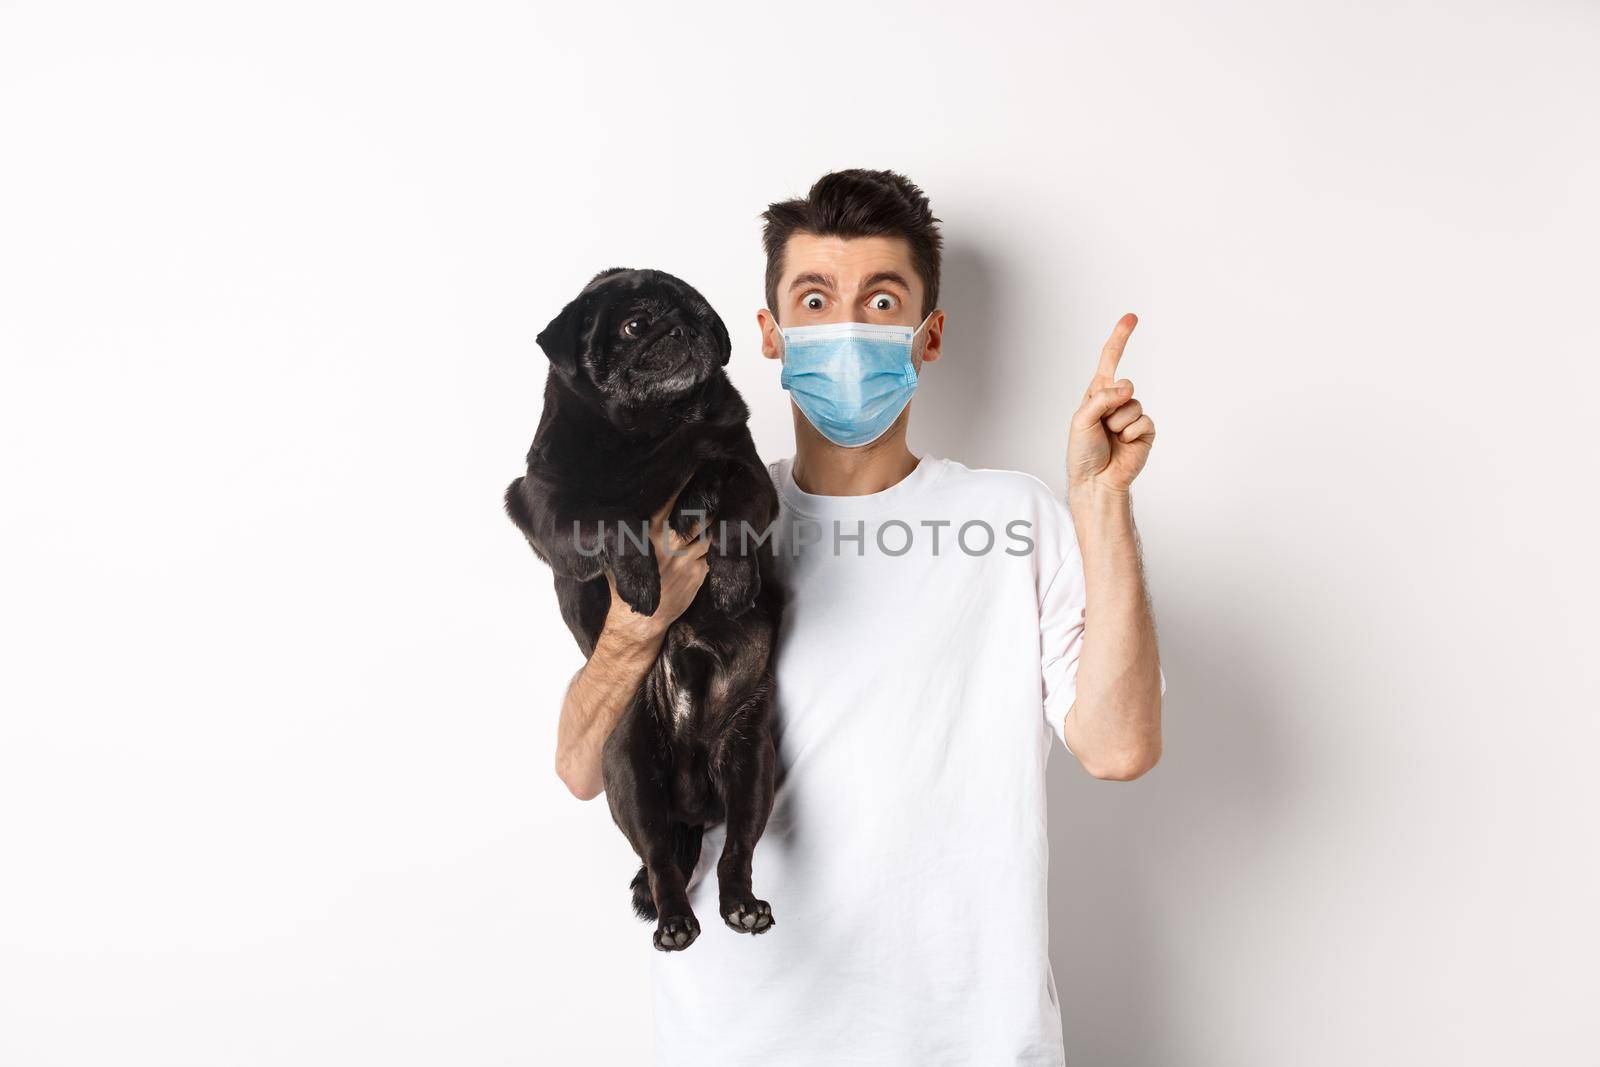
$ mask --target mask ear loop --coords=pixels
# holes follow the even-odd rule
[[[783,332],[783,328],[778,324],[776,315],[772,312],[770,308],[764,308],[771,317],[773,322],[773,328],[777,338],[776,345],[780,362],[783,362],[786,352],[786,347]]]
[[[928,313],[922,321],[913,331],[911,338],[911,348],[914,370],[919,370],[923,360],[916,347],[916,335],[921,332],[931,319],[933,315],[941,309],[936,307]]]

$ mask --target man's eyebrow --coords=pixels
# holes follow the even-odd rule
[[[884,283],[892,283],[909,292],[911,287],[905,277],[897,271],[887,270],[876,272],[862,281],[860,289],[865,291]],[[791,292],[803,285],[818,285],[831,290],[837,289],[835,279],[831,276],[813,272],[804,272],[793,279],[789,288]]]
[[[831,290],[837,288],[833,277],[814,272],[807,272],[796,276],[789,287],[791,292],[803,284],[818,285]]]
[[[895,271],[879,271],[865,279],[860,288],[865,291],[885,282],[893,283],[910,293],[910,286],[904,276]]]

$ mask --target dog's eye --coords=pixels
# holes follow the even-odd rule
[[[623,333],[629,337],[639,337],[649,325],[649,320],[642,316],[628,320],[623,327]]]

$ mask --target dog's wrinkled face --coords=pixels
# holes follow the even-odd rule
[[[623,420],[641,409],[669,404],[687,398],[728,362],[731,346],[727,331],[719,316],[696,290],[680,279],[660,271],[619,269],[600,272],[536,338],[557,372],[578,392],[593,396],[614,420]]]

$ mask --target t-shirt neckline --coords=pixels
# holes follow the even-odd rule
[[[780,491],[786,504],[796,513],[820,518],[861,517],[880,513],[905,503],[934,484],[946,470],[946,461],[924,454],[913,469],[897,483],[875,493],[856,495],[836,496],[807,493],[799,488],[793,477],[793,456],[782,460]]]

